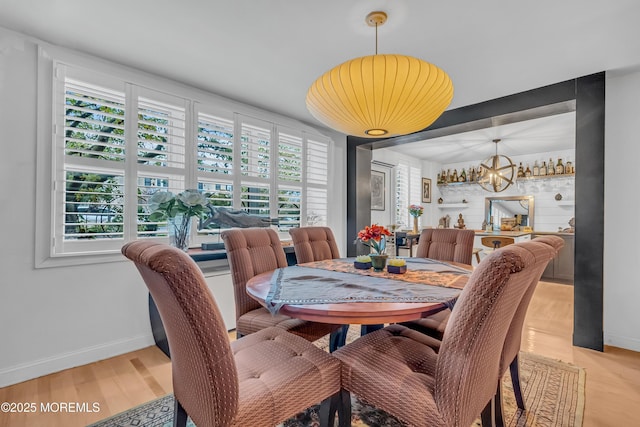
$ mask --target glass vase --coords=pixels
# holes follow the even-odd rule
[[[169,244],[186,252],[189,248],[189,244],[191,225],[191,217],[179,214],[174,217],[168,219]]]
[[[374,269],[374,271],[378,271],[379,272],[384,270],[387,261],[388,255],[384,254],[370,254],[371,262],[371,264]]]
[[[413,231],[412,229],[413,234],[417,234],[419,233],[418,222],[418,217],[413,217]]]

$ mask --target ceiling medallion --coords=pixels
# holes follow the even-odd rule
[[[425,129],[437,119],[449,105],[453,97],[453,86],[448,74],[435,65],[410,56],[390,54],[378,54],[377,43],[377,29],[387,21],[386,12],[377,11],[368,14],[365,21],[376,29],[376,54],[352,59],[333,68],[318,78],[309,88],[306,98],[307,108],[314,117],[327,126],[345,134],[368,138],[397,136],[416,132]]]
[[[494,139],[495,147],[495,155],[485,160],[481,165],[483,170],[477,183],[485,190],[493,192],[501,192],[507,189],[510,185],[514,183],[516,165],[511,160],[510,158],[504,155],[498,155],[497,147],[501,139]],[[501,159],[503,160],[501,166]]]

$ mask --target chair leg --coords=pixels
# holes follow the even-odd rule
[[[497,386],[496,393],[493,399],[493,411],[494,417],[495,427],[504,427],[504,423],[502,405],[502,385],[501,380]]]
[[[338,414],[339,420],[338,427],[351,427],[351,420],[352,412],[351,401],[351,397],[349,391],[342,389],[340,393],[340,402],[338,406]]]
[[[334,426],[334,422],[336,410],[339,403],[340,396],[340,392],[337,393],[325,399],[321,402],[320,407],[318,413],[319,423],[320,427],[325,427]]]
[[[376,324],[374,325],[362,325],[361,328],[361,336],[367,335],[367,334],[378,330],[384,328],[384,324]]]
[[[322,401],[320,407],[318,414],[320,427],[334,427],[335,423],[336,412],[339,420],[338,427],[351,427],[351,402],[349,392],[342,390],[337,393]]]
[[[521,388],[519,370],[519,366],[518,355],[516,355],[510,365],[510,373],[512,381],[514,393],[518,408],[525,410],[525,406]]]
[[[344,346],[346,343],[346,339],[349,327],[349,325],[343,325],[339,330],[335,331],[330,334],[329,345],[329,351],[332,352],[339,348]]]
[[[174,398],[175,402],[174,409],[173,427],[186,427],[187,420],[188,416],[185,410],[179,402],[177,398]]]
[[[493,414],[493,399],[490,399],[485,407],[482,411],[481,416],[481,421],[482,427],[493,427],[492,412]]]

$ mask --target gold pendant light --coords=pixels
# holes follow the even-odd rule
[[[437,66],[410,56],[377,53],[377,28],[386,22],[387,17],[386,13],[378,11],[367,14],[366,23],[376,28],[376,54],[353,59],[335,67],[318,78],[309,88],[306,99],[307,108],[315,118],[329,127],[346,134],[362,137],[389,137],[408,134],[427,128],[445,111],[453,97],[453,85],[448,75]]]
[[[495,147],[495,155],[489,158],[482,163],[481,164],[483,171],[477,183],[485,190],[493,192],[501,192],[505,190],[514,182],[515,169],[516,167],[509,157],[502,155],[498,155],[497,147],[501,139],[494,139]],[[501,158],[504,160],[501,166]]]

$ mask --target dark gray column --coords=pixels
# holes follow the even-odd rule
[[[358,146],[358,141],[348,140],[347,143],[347,256],[351,257],[368,252],[367,248],[360,244],[356,245],[353,243],[357,236],[358,231],[371,223],[371,188],[370,184],[371,176],[371,167],[372,153],[370,147],[362,146]]]
[[[604,176],[605,76],[604,72],[576,79],[576,145],[575,214],[576,222],[574,280],[574,322],[573,345],[603,351],[603,256],[604,234]]]

